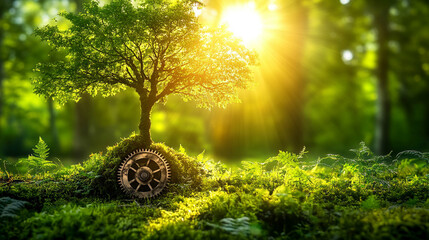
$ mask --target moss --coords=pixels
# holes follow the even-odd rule
[[[120,190],[118,182],[118,169],[122,161],[124,161],[129,154],[138,149],[144,149],[145,145],[140,135],[132,135],[113,146],[107,148],[107,153],[104,155],[100,153],[91,154],[89,158],[81,164],[74,165],[68,168],[64,168],[54,173],[45,174],[40,182],[37,178],[25,179],[22,181],[9,184],[3,183],[0,189],[0,194],[29,201],[33,203],[38,207],[43,205],[43,202],[49,202],[64,198],[64,199],[88,197],[92,197],[106,199],[126,199],[130,198]],[[181,188],[173,187],[171,191],[181,190],[185,184],[187,189],[198,190],[201,186],[204,173],[202,166],[197,160],[160,143],[156,143],[151,145],[150,149],[154,150],[163,155],[170,165],[172,177],[170,183],[183,186]]]
[[[28,213],[2,224],[0,215],[0,239],[70,238],[101,239],[193,239],[427,239],[429,226],[428,194],[429,182],[427,175],[428,164],[421,166],[422,170],[401,175],[397,173],[398,167],[409,168],[406,164],[393,161],[389,163],[368,160],[350,159],[334,156],[339,159],[321,169],[322,163],[300,160],[296,155],[283,153],[264,162],[244,162],[240,168],[228,169],[222,164],[198,157],[203,163],[208,174],[203,173],[197,160],[187,157],[183,150],[178,152],[161,144],[153,144],[150,148],[165,156],[170,162],[173,172],[172,184],[169,191],[161,198],[142,203],[128,199],[111,201],[107,198],[129,198],[120,192],[116,194],[113,189],[117,187],[116,177],[117,167],[130,152],[142,147],[138,136],[132,136],[109,148],[106,154],[93,154],[84,163],[70,167],[49,175],[49,179],[33,179],[29,182],[23,181],[0,186],[0,196],[5,194],[16,199],[26,199],[33,204],[37,202],[42,208],[28,209]],[[200,187],[202,191],[194,191]],[[386,179],[387,174],[393,175]]]
[[[132,135],[113,146],[107,148],[108,151],[101,161],[94,161],[90,159],[84,163],[84,169],[94,171],[95,169],[99,178],[94,178],[91,182],[91,187],[96,195],[111,198],[124,197],[124,195],[120,189],[118,183],[118,178],[117,174],[121,162],[125,160],[130,153],[139,149],[145,149],[145,144],[142,137],[139,135]],[[204,173],[202,166],[195,159],[188,156],[184,153],[178,152],[171,148],[161,143],[155,143],[150,146],[150,149],[158,152],[163,155],[170,165],[171,171],[171,184],[189,184],[192,188],[197,189],[200,187]]]

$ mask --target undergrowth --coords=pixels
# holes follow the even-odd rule
[[[305,150],[299,154],[281,152],[276,156],[260,162],[243,162],[239,168],[231,169],[220,163],[200,155],[195,158],[188,157],[183,149],[176,151],[161,144],[155,144],[150,147],[163,154],[172,165],[173,178],[169,190],[160,198],[148,201],[140,201],[126,198],[117,188],[116,173],[119,163],[130,152],[141,147],[138,136],[133,136],[108,149],[107,154],[95,153],[82,164],[25,178],[21,176],[9,176],[9,182],[3,182],[0,188],[0,196],[27,202],[22,213],[14,212],[18,217],[8,219],[7,224],[0,225],[0,239],[77,239],[81,238],[102,239],[315,239],[429,239],[429,154],[415,151],[405,151],[396,155],[376,156],[362,143],[358,149],[352,150],[354,157],[329,155],[315,159],[306,159]]]

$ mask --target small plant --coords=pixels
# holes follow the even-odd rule
[[[355,153],[358,160],[364,160],[362,159],[370,158],[374,156],[373,152],[366,146],[365,142],[360,142],[360,148],[358,149],[350,149],[350,151]]]
[[[375,195],[370,195],[366,200],[361,203],[361,208],[367,210],[376,209],[380,208],[380,202]]]
[[[220,225],[216,224],[206,223],[210,226],[215,228],[216,229],[220,229],[229,233],[233,235],[243,236],[247,236],[251,235],[251,227],[249,223],[249,218],[247,217],[243,217],[241,218],[224,218],[220,220]]]
[[[4,160],[0,159],[0,161],[2,161],[3,166],[3,170],[0,166],[0,179],[10,179],[11,176],[7,169],[6,164],[6,160]]]
[[[18,162],[18,164],[23,164],[28,166],[28,173],[33,174],[41,173],[45,173],[50,170],[54,169],[57,165],[51,161],[47,160],[47,159],[49,155],[49,150],[48,146],[43,140],[40,136],[39,141],[33,149],[34,153],[33,155],[30,155],[26,158],[21,158]]]
[[[23,209],[28,202],[14,199],[7,197],[4,197],[0,198],[0,220],[2,220],[8,218],[13,218],[18,217],[18,213]]]

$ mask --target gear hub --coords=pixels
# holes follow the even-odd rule
[[[157,197],[166,187],[170,179],[171,171],[168,163],[162,155],[155,151],[148,149],[140,149],[131,153],[121,164],[118,171],[118,179],[120,187],[122,188],[124,192],[134,197],[141,198],[150,198]]]

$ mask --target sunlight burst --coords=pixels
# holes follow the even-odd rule
[[[252,44],[256,42],[262,33],[263,29],[263,22],[259,13],[255,9],[255,5],[251,3],[248,4],[230,7],[223,12],[221,23],[227,25],[229,31],[230,31],[243,40],[245,44]]]

